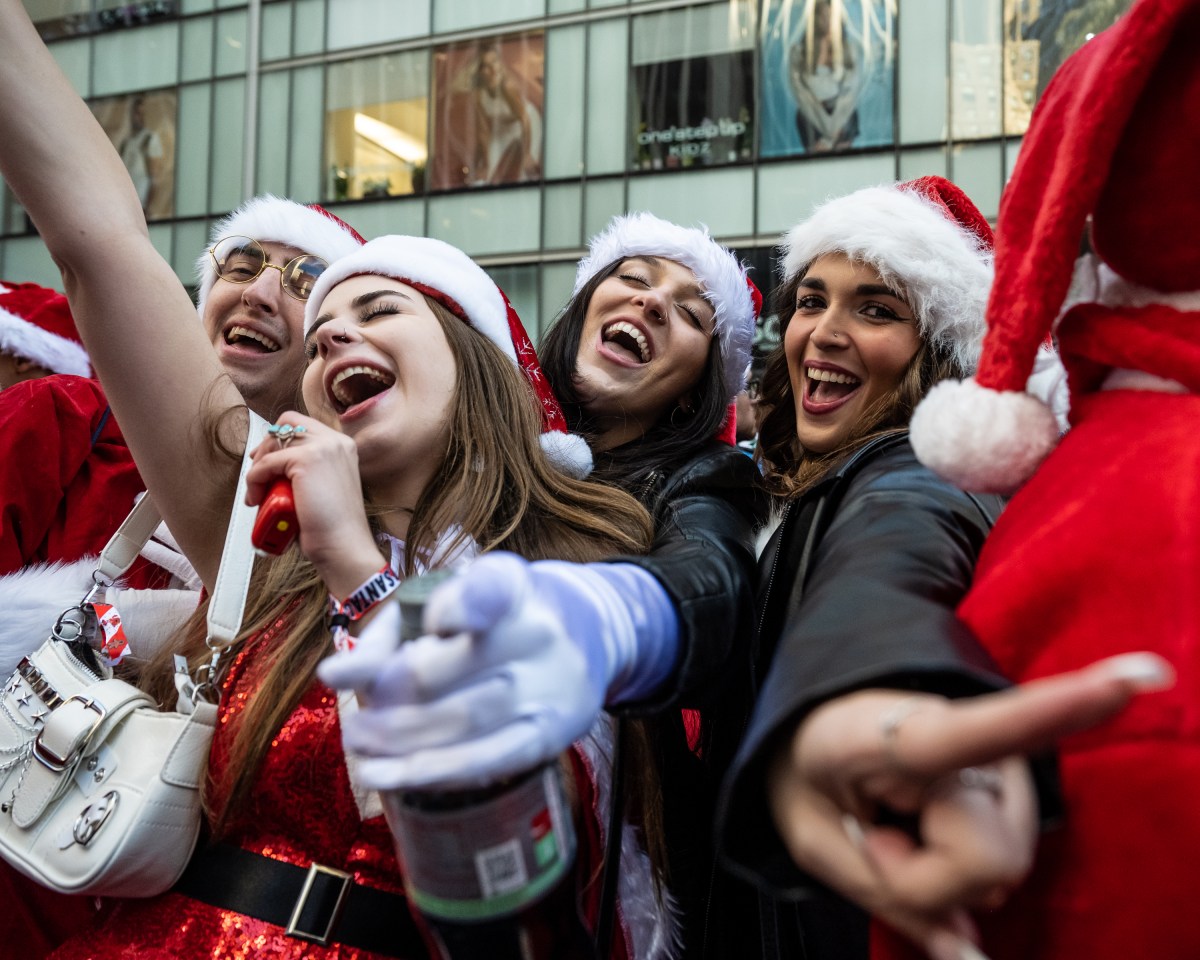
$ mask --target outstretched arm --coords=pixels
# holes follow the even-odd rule
[[[233,497],[235,466],[218,455],[201,431],[201,410],[241,406],[241,397],[223,374],[182,284],[150,242],[140,202],[118,154],[93,116],[55,64],[18,0],[0,0],[0,171],[30,215],[60,269],[76,322],[142,475],[169,526],[207,584],[214,580],[224,530],[213,518],[226,516]],[[225,419],[226,440],[235,447],[245,435],[245,415]]]

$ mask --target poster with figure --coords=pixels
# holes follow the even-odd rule
[[[539,180],[542,170],[544,95],[544,33],[534,32],[499,38],[486,38],[467,43],[447,45],[434,49],[431,188],[435,190]]]
[[[858,148],[891,145],[894,141],[894,103],[897,0],[768,0],[762,23],[761,63],[762,77],[762,134],[759,155],[766,157],[838,152]]]
[[[749,50],[634,65],[632,73],[632,128],[630,167],[634,170],[656,170],[718,165],[752,158],[754,102],[752,54]]]
[[[170,218],[174,212],[175,172],[175,149],[177,114],[177,92],[172,89],[136,93],[88,101],[90,108],[118,151],[134,185],[148,220]]]

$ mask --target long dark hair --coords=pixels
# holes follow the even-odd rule
[[[783,342],[794,311],[796,291],[807,270],[807,266],[774,292],[772,309],[781,318],[780,344],[768,358],[761,381],[759,405],[759,433],[755,456],[763,467],[765,484],[772,493],[786,497],[798,496],[815,484],[821,477],[844,461],[863,445],[881,434],[906,428],[916,406],[935,383],[948,378],[964,379],[969,373],[956,363],[950,350],[922,338],[920,346],[904,372],[897,387],[870,406],[845,441],[833,450],[820,455],[806,451],[798,441],[795,402]]]
[[[644,500],[656,477],[670,472],[716,436],[726,417],[729,399],[725,391],[724,366],[718,334],[714,334],[705,366],[693,388],[693,405],[690,414],[675,407],[638,438],[607,451],[594,453],[595,467],[592,476],[626,490]],[[569,427],[592,443],[600,433],[583,407],[577,388],[577,358],[588,307],[596,288],[628,258],[621,258],[597,273],[567,303],[541,341],[538,351],[544,374],[560,402]]]

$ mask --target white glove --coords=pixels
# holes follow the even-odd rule
[[[360,757],[358,779],[363,786],[378,789],[463,788],[477,786],[524,771],[556,756],[588,730],[607,702],[649,694],[673,668],[677,644],[677,625],[671,601],[651,575],[631,564],[529,563],[514,555],[495,553],[475,561],[464,572],[435,591],[426,607],[424,627],[431,635],[400,645],[397,605],[391,604],[366,627],[354,651],[329,657],[319,668],[320,677],[331,686],[357,690],[363,709],[344,720],[344,744]]]

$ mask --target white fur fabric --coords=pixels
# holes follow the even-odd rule
[[[590,448],[581,436],[563,431],[544,431],[539,438],[542,449],[553,466],[562,472],[577,479],[584,479],[590,474],[593,467],[593,460]]]
[[[454,246],[432,238],[392,235],[377,238],[331,265],[318,279],[307,302],[305,317],[305,331],[310,330],[321,311],[322,303],[332,288],[344,280],[360,275],[378,275],[406,283],[416,283],[430,288],[453,300],[465,314],[462,318],[493,342],[516,364],[517,358],[508,321],[507,307],[498,286],[471,258]]]
[[[321,258],[330,263],[358,249],[361,245],[355,237],[331,218],[304,204],[266,194],[251,199],[215,225],[210,234],[210,248],[224,237],[238,235],[264,242],[280,243]],[[202,318],[207,297],[216,279],[215,266],[209,251],[205,249],[196,260],[196,273],[198,285],[198,310]]]
[[[978,362],[985,328],[985,310],[993,273],[991,252],[974,233],[948,218],[941,209],[915,192],[892,185],[873,186],[824,203],[783,237],[782,279],[792,279],[822,255],[838,253],[871,266],[888,286],[894,286],[915,312],[923,338],[950,350],[964,371],[973,372]]]
[[[674,905],[669,895],[664,891],[665,903],[658,895],[655,885],[653,868],[648,855],[639,841],[635,828],[626,820],[622,832],[616,912],[631,960],[670,960],[679,953],[679,931]],[[615,720],[603,712],[586,736],[572,745],[584,762],[595,788],[595,803],[592,813],[600,827],[601,843],[606,845],[612,786],[612,765],[615,737]]]
[[[646,212],[636,212],[614,218],[607,228],[590,241],[588,254],[578,265],[573,295],[591,278],[617,261],[634,256],[662,257],[683,264],[695,274],[715,312],[715,329],[719,338],[729,400],[744,387],[754,335],[756,319],[745,270],[730,251],[711,238],[706,227],[689,228],[666,221]]]
[[[49,638],[51,629],[62,612],[78,603],[92,586],[92,576],[98,557],[86,557],[72,563],[37,564],[0,577],[0,608],[5,612],[0,621],[0,680],[7,678],[22,658],[37,648]]]
[[[82,345],[53,333],[0,306],[0,352],[26,358],[55,373],[91,377],[91,369],[88,356]]]
[[[910,423],[910,440],[920,462],[966,491],[1011,494],[1025,482],[1058,442],[1059,430],[1053,411],[1039,400],[1025,393],[995,391],[968,380],[937,383],[917,408]]]

